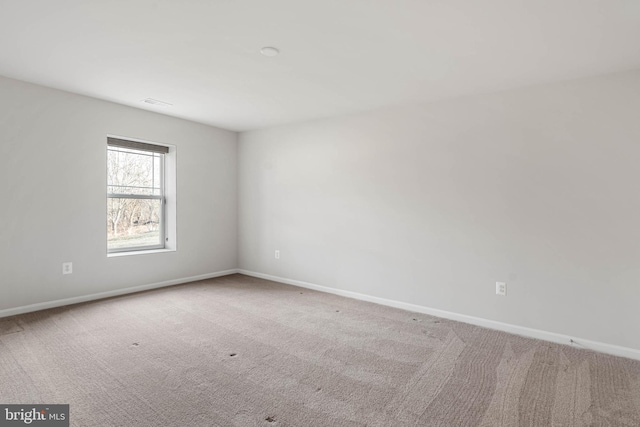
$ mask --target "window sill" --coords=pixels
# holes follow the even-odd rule
[[[115,257],[119,257],[137,255],[155,254],[160,253],[175,252],[175,249],[163,249],[153,249],[149,250],[129,251],[109,253],[107,255],[108,258]]]

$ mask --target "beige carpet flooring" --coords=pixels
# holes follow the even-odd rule
[[[239,275],[224,277],[116,298],[0,319],[0,403],[70,403],[72,426],[239,426],[243,427],[388,426],[640,426],[640,362],[506,334],[474,326]]]

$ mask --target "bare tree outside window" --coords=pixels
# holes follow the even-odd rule
[[[163,174],[164,154],[160,153],[132,149],[115,146],[108,146],[107,170],[108,174],[107,203],[107,243],[108,251],[113,252],[128,250],[159,248],[164,247],[163,182]]]

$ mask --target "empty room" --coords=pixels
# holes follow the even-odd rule
[[[327,0],[323,1],[135,0],[0,0],[0,281],[0,426],[148,427],[393,427],[640,426],[640,0]]]

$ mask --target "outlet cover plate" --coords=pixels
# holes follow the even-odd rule
[[[73,270],[72,262],[66,262],[62,264],[62,273],[63,275],[72,274]]]

